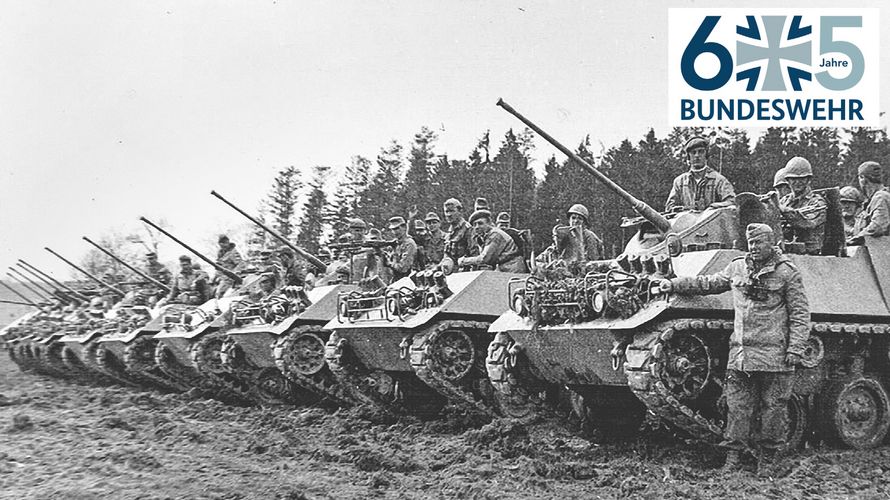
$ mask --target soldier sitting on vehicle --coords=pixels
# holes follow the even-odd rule
[[[199,274],[194,268],[190,257],[186,255],[182,255],[179,259],[181,270],[171,281],[168,302],[173,302],[194,305],[199,305],[209,300],[208,282],[204,273]]]
[[[890,234],[890,194],[884,186],[882,169],[881,165],[873,161],[868,161],[861,164],[858,168],[858,178],[860,186],[867,200],[866,208],[858,215],[854,229],[854,234],[848,243],[853,245],[862,244],[865,236],[881,236]]]
[[[417,245],[412,237],[407,234],[407,223],[403,217],[396,216],[389,219],[388,228],[392,231],[395,241],[395,246],[389,254],[384,254],[383,266],[391,271],[393,282],[409,275],[413,268],[417,252]]]
[[[219,247],[217,259],[217,264],[223,268],[234,273],[241,271],[243,260],[234,243],[233,244],[225,234],[219,236],[218,241]],[[215,294],[216,298],[221,298],[234,284],[232,277],[218,271],[214,277],[213,284],[216,285]]]
[[[444,251],[445,235],[441,229],[440,224],[440,220],[435,212],[430,212],[425,216],[425,221],[427,228],[429,237],[424,249],[430,265],[437,265],[442,259],[444,255]]]
[[[443,210],[445,221],[448,225],[444,245],[444,256],[441,264],[446,273],[450,273],[453,269],[457,261],[462,257],[471,255],[475,246],[472,230],[469,223],[464,218],[462,205],[460,201],[454,198],[450,198],[443,204]]]
[[[418,271],[426,269],[431,263],[430,259],[426,252],[426,250],[429,245],[429,236],[426,224],[421,220],[415,220],[413,223],[413,231],[410,235],[415,241],[417,246],[417,250],[412,268]]]
[[[471,215],[470,220],[477,236],[482,239],[483,245],[479,255],[461,257],[458,261],[458,267],[473,266],[489,266],[500,271],[521,273],[528,272],[525,261],[519,248],[512,238],[502,230],[493,226],[491,219],[491,213],[487,210],[478,210]]]
[[[733,186],[726,178],[707,165],[708,151],[708,141],[701,137],[695,137],[686,142],[684,150],[691,169],[681,174],[674,179],[671,190],[666,202],[665,208],[667,212],[684,209],[700,211],[710,207],[730,206],[735,204],[735,195]]]
[[[863,198],[861,192],[856,188],[852,186],[845,186],[840,189],[839,196],[839,201],[841,208],[845,234],[845,238],[849,239],[854,235],[854,231],[857,218],[863,209]]]
[[[305,286],[306,271],[302,261],[296,258],[293,249],[286,247],[282,247],[277,250],[280,269],[279,274],[282,278],[282,286]]]
[[[497,215],[496,222],[496,226],[503,230],[510,228],[511,222],[511,217],[509,213],[505,212],[501,212]]]
[[[773,190],[777,193],[780,200],[793,192],[790,186],[786,177],[787,173],[787,169],[784,167],[778,170],[774,175]]]
[[[821,253],[823,245],[828,204],[825,199],[820,195],[813,192],[811,185],[813,173],[810,163],[802,157],[793,157],[785,166],[785,177],[791,188],[792,192],[780,200],[780,209],[783,220],[785,243],[792,242],[804,243],[806,254],[817,255]]]

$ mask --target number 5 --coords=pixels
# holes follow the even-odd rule
[[[865,63],[863,54],[855,44],[844,41],[837,41],[833,39],[833,28],[862,27],[862,16],[823,16],[821,20],[820,39],[820,55],[834,52],[846,55],[850,60],[851,71],[849,75],[843,78],[833,78],[827,70],[816,74],[817,81],[827,89],[837,91],[848,90],[857,84],[863,76]]]

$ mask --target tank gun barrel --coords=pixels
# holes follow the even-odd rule
[[[17,301],[5,300],[0,300],[0,303],[18,305],[22,305],[36,307],[40,307],[36,304]]]
[[[321,260],[307,251],[289,242],[285,237],[247,213],[226,199],[214,190],[210,193],[220,200],[246,218],[261,228],[287,246],[302,257],[319,270],[324,271],[328,268]]]
[[[219,272],[231,279],[237,284],[243,283],[243,281],[240,276],[220,265],[216,262],[211,260],[185,243],[144,217],[140,217],[140,220],[168,237],[211,266]]]
[[[39,298],[39,300],[45,301],[48,300],[48,296],[44,293],[39,292],[30,286],[25,282],[26,280],[22,278],[20,274],[13,275],[13,274],[7,271],[7,276],[13,280]],[[14,270],[10,268],[11,271],[15,271]]]
[[[66,303],[69,303],[73,301],[68,295],[67,293],[30,269],[23,265],[20,262],[15,265],[29,277],[28,280],[33,282],[34,277],[49,288],[48,293],[53,297],[61,300]]]
[[[63,257],[48,247],[44,247],[44,249],[75,269],[82,273],[103,287],[121,296],[122,297],[126,295],[124,292],[113,286],[105,282],[88,272]]]
[[[663,233],[669,232],[671,226],[667,219],[647,204],[633,196],[581,157],[560,143],[555,139],[517,111],[502,99],[498,99],[497,105],[513,115],[584,169],[589,172],[607,187],[626,201],[643,217],[652,223],[657,229]]]
[[[6,288],[14,294],[30,305],[36,307],[41,310],[44,309],[39,305],[16,290],[1,280],[0,281],[0,285]]]
[[[108,250],[104,248],[87,237],[83,235],[82,239],[89,243],[108,256],[146,280],[162,289],[166,293],[170,293],[170,288],[166,285],[155,279],[149,276],[133,266],[129,264],[122,259],[118,257]]]
[[[49,274],[44,272],[20,258],[17,262],[25,268],[42,277],[54,283],[57,288],[63,289],[72,295],[78,300],[85,301],[89,301],[88,297],[74,289],[57,280]]]
[[[52,292],[45,289],[38,283],[32,280],[18,270],[10,266],[7,271],[14,273],[15,277],[18,277],[19,283],[27,289],[39,297],[40,299],[45,301],[54,296]],[[32,286],[30,286],[25,282],[30,282]],[[13,275],[8,273],[9,277]]]

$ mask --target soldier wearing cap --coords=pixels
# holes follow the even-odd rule
[[[417,246],[414,240],[407,233],[407,224],[405,218],[396,216],[389,219],[388,223],[388,227],[393,233],[395,240],[395,245],[390,254],[383,259],[383,266],[392,272],[392,282],[396,281],[404,277],[408,276],[413,268],[417,252]]]
[[[276,270],[270,267],[261,273],[258,282],[256,289],[251,290],[248,294],[248,296],[252,301],[259,302],[271,296],[278,286],[278,274]]]
[[[746,228],[748,255],[734,259],[721,273],[691,277],[680,277],[658,282],[662,291],[696,295],[715,294],[731,291],[735,309],[734,328],[729,341],[729,354],[724,392],[728,407],[727,423],[722,446],[728,449],[726,469],[738,468],[740,454],[760,447],[762,468],[765,472],[785,443],[787,431],[787,404],[792,392],[795,366],[800,365],[809,340],[810,318],[808,302],[800,272],[792,262],[776,248],[772,229],[767,225],[754,223]],[[756,433],[758,417],[760,432]]]
[[[350,218],[349,221],[349,233],[352,235],[353,241],[360,241],[364,240],[367,229],[367,225],[362,219],[358,218]]]
[[[865,236],[881,236],[890,234],[890,193],[886,190],[883,179],[883,174],[881,165],[873,161],[867,161],[858,166],[858,178],[861,189],[867,200],[866,207],[858,216],[850,244],[861,244]]]
[[[170,283],[170,292],[168,298],[168,302],[176,302],[194,305],[198,305],[202,304],[208,300],[210,295],[206,278],[206,274],[199,274],[195,269],[190,257],[186,255],[182,255],[179,259],[180,265],[180,273],[173,278]]]
[[[442,263],[447,273],[449,268],[453,268],[454,264],[462,257],[475,253],[475,244],[473,240],[473,232],[468,222],[464,219],[463,212],[463,208],[461,202],[454,198],[450,198],[443,205],[443,210],[445,221],[448,225],[444,243],[444,255]]]
[[[216,262],[221,267],[234,273],[242,270],[243,260],[234,243],[233,244],[225,234],[219,236],[218,240],[219,248]],[[216,286],[215,296],[220,299],[234,284],[234,280],[230,277],[220,272],[217,272],[213,281]]]
[[[484,197],[477,197],[474,202],[474,212],[480,210],[490,210],[489,201]]]
[[[440,219],[435,212],[430,212],[425,216],[425,221],[428,231],[429,238],[425,250],[429,263],[434,265],[440,263],[444,255],[445,234],[441,229]]]
[[[710,207],[732,206],[735,202],[735,195],[733,186],[726,178],[707,165],[708,151],[708,141],[701,137],[694,137],[685,144],[684,149],[691,169],[675,178],[665,206],[665,211],[671,211],[679,209],[696,210],[700,211]]]
[[[492,224],[491,212],[487,210],[477,210],[470,216],[470,221],[476,234],[483,242],[479,255],[461,257],[457,263],[459,267],[484,265],[489,266],[500,271],[522,273],[527,271],[526,265],[520,250],[510,235]]]
[[[794,157],[784,166],[786,180],[793,191],[781,199],[779,203],[781,214],[783,218],[784,237],[786,242],[801,242],[805,244],[806,253],[816,255],[821,253],[824,237],[827,212],[827,203],[821,195],[814,193],[811,187],[811,181],[813,174],[811,165],[804,157]]]
[[[778,195],[779,199],[781,199],[786,196],[792,192],[791,188],[786,178],[787,171],[784,167],[777,170],[774,176],[773,188]]]
[[[417,249],[413,269],[418,270],[423,270],[432,263],[426,249],[429,247],[429,235],[427,227],[424,221],[420,220],[414,220],[413,225],[414,229],[410,236],[416,241]]]
[[[158,262],[156,252],[148,252],[146,255],[146,274],[158,281],[162,283],[169,283],[172,278],[172,275],[167,267]]]
[[[839,196],[839,200],[844,226],[845,238],[849,239],[853,237],[857,218],[863,209],[863,197],[859,189],[852,186],[845,186],[840,189]]]

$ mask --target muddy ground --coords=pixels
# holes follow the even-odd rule
[[[749,473],[721,473],[721,455],[705,445],[688,444],[662,432],[651,438],[621,443],[598,443],[579,438],[571,429],[547,420],[527,427],[500,421],[475,427],[455,418],[426,422],[382,418],[362,409],[340,410],[317,408],[240,408],[201,398],[118,387],[94,387],[21,372],[2,354],[0,365],[0,497],[14,499],[168,499],[191,498],[226,499],[407,498],[767,498],[890,498],[890,447],[863,452],[843,451],[827,448],[808,449],[792,459],[789,475],[781,478],[761,478]]]

